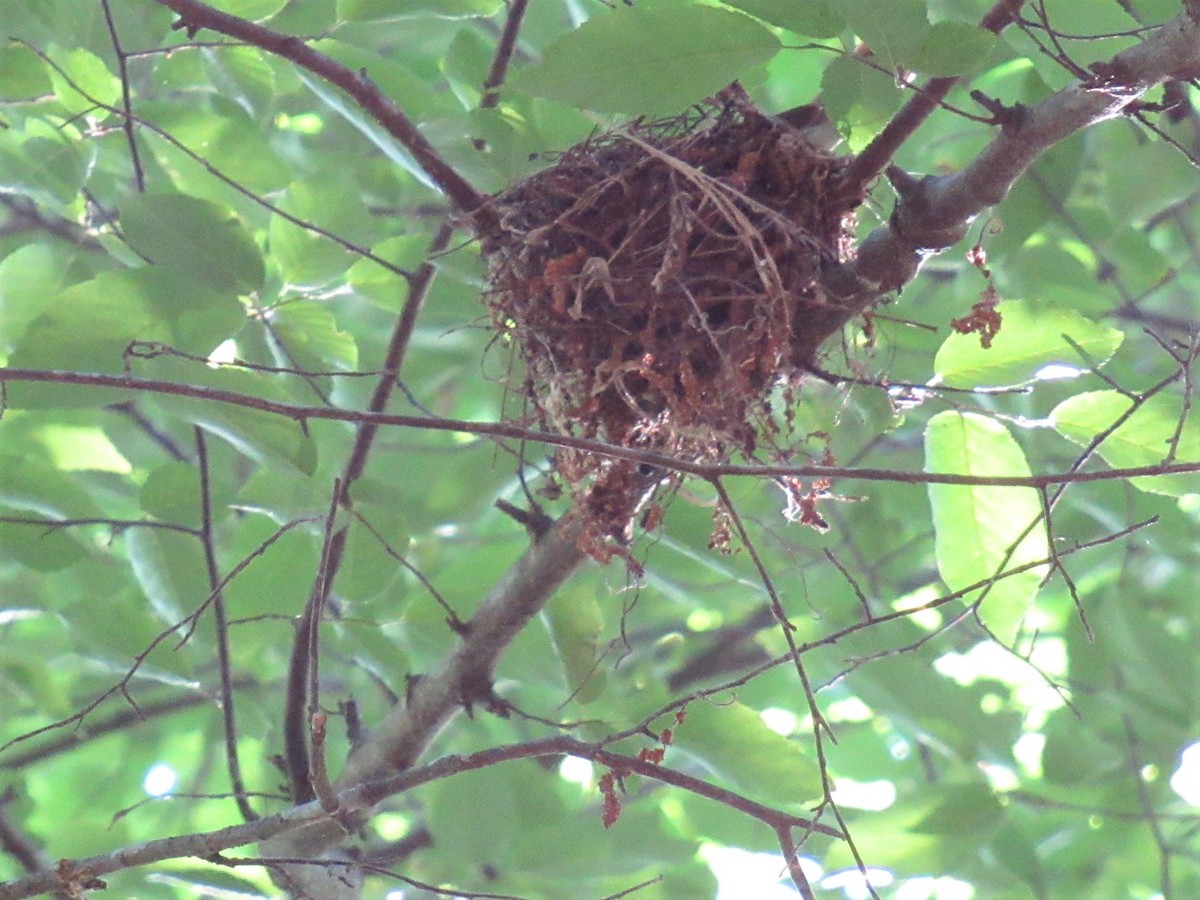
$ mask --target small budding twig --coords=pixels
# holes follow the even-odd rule
[[[622,807],[617,792],[618,785],[623,792],[623,779],[633,773],[628,769],[615,765],[599,779],[598,787],[603,798],[602,823],[605,829],[612,827],[619,818]],[[656,736],[659,743],[658,747],[640,749],[635,757],[638,761],[658,765],[663,761],[667,747],[673,742],[674,728],[666,728]],[[682,725],[686,718],[686,706],[676,711],[674,715],[675,728]]]

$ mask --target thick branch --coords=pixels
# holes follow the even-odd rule
[[[297,37],[282,34],[242,18],[224,13],[196,0],[154,0],[160,4],[176,12],[190,33],[203,29],[219,32],[289,60],[319,76],[347,93],[409,151],[420,166],[462,212],[473,212],[487,199],[446,162],[409,117],[369,79],[369,72],[356,73],[326,55],[314,50]]]
[[[522,759],[567,755],[590,760],[611,768],[631,772],[686,790],[736,809],[774,828],[795,828],[840,839],[845,837],[840,831],[818,822],[769,807],[728,790],[661,765],[563,736],[487,749],[467,756],[449,755],[423,767],[386,779],[343,790],[337,797],[342,810],[355,811],[369,808],[380,800],[453,775]],[[60,861],[54,870],[0,884],[0,900],[20,900],[75,883],[82,883],[113,872],[174,858],[191,857],[208,859],[225,850],[261,840],[307,824],[328,820],[328,815],[316,801],[255,822],[207,832],[154,840],[86,859]]]
[[[283,723],[286,760],[294,798],[298,803],[313,799],[312,787],[309,781],[308,707],[315,704],[308,691],[309,674],[316,668],[317,660],[310,657],[320,619],[319,610],[324,608],[341,566],[349,528],[347,523],[330,534],[336,507],[351,508],[351,489],[364,471],[380,425],[360,421],[353,445],[344,468],[333,509],[326,524],[328,539],[322,565],[305,609],[299,620],[291,653]],[[406,299],[386,350],[381,376],[374,389],[368,407],[369,412],[380,413],[386,410],[396,386],[417,320],[436,274],[432,257],[445,250],[454,229],[444,221],[430,244],[427,259],[409,280]]]
[[[900,147],[929,116],[960,81],[960,76],[932,78],[915,94],[903,106],[850,164],[845,177],[848,192],[856,195],[888,166],[893,156]],[[1016,18],[1025,0],[998,0],[980,22],[980,27],[994,33],[999,33]]]
[[[577,543],[581,521],[567,517],[555,525],[534,544],[482,601],[456,648],[438,670],[418,680],[405,703],[396,706],[393,711],[352,754],[336,785],[339,790],[384,779],[412,766],[436,735],[461,709],[472,704],[486,705],[491,697],[492,676],[497,663],[511,641],[541,609],[557,589],[585,558]],[[301,834],[290,834],[269,847],[271,855],[311,856],[328,848],[345,836],[336,823],[325,821]]]
[[[1163,25],[1143,42],[1117,55],[1109,63],[1094,65],[1095,77],[1072,85],[1033,107],[1017,109],[998,135],[978,157],[958,173],[898,183],[901,199],[889,223],[873,232],[863,243],[854,262],[829,272],[823,283],[831,301],[844,309],[847,322],[888,292],[898,290],[913,279],[926,259],[947,249],[963,238],[976,216],[1005,198],[1020,177],[1040,155],[1075,132],[1118,116],[1150,89],[1171,77],[1185,75],[1200,68],[1200,26],[1185,14]]]

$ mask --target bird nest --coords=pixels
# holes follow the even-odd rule
[[[782,420],[770,406],[779,386],[794,386],[830,332],[831,309],[818,286],[821,270],[852,255],[853,204],[837,200],[834,186],[845,160],[818,152],[798,132],[736,95],[668,121],[632,124],[594,137],[562,153],[553,164],[497,195],[487,207],[488,225],[478,228],[491,277],[487,300],[495,328],[513,343],[525,365],[523,392],[543,430],[653,452],[696,463],[724,462],[736,453],[752,458],[764,439],[777,444]],[[647,496],[670,479],[663,470],[575,449],[559,449],[553,461],[556,473],[583,501],[594,539],[587,548],[595,556],[600,542],[623,535]]]

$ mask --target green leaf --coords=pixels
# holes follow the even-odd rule
[[[258,21],[268,18],[276,13],[287,4],[287,0],[216,0],[209,5],[224,12],[254,21]]]
[[[355,292],[380,307],[392,312],[400,312],[406,293],[407,282],[370,259],[360,259],[348,269],[348,278]],[[421,264],[425,257],[429,241],[427,235],[403,235],[386,239],[370,249],[375,255],[404,269],[413,270]]]
[[[196,528],[200,527],[200,502],[201,498],[199,474],[196,467],[184,461],[171,461],[160,466],[149,473],[139,493],[139,501],[143,510],[161,521]]]
[[[253,116],[261,114],[275,97],[277,82],[275,72],[258,47],[240,47],[232,46],[214,50],[208,50],[203,53],[205,68],[214,85],[226,96],[233,98],[248,114]]]
[[[1172,203],[1182,200],[1187,193],[1188,179],[1185,169],[1191,168],[1191,164],[1170,145],[1162,141],[1143,141],[1135,134],[1128,134],[1126,141],[1114,140],[1112,144],[1102,149],[1107,161],[1105,168],[1106,196],[1111,198],[1105,207],[1115,219],[1122,221],[1143,221]],[[1145,178],[1147,172],[1155,172],[1155,178]]]
[[[1113,468],[1130,468],[1159,465],[1166,461],[1173,441],[1177,439],[1174,458],[1177,463],[1200,463],[1200,427],[1196,425],[1194,412],[1185,420],[1182,398],[1160,393],[1150,398],[1099,445],[1098,453]],[[1075,443],[1084,445],[1109,428],[1131,409],[1134,400],[1116,391],[1097,391],[1077,395],[1062,402],[1051,412],[1050,421],[1058,432]],[[1195,473],[1168,476],[1150,476],[1134,478],[1130,483],[1144,491],[1177,497],[1200,492]]]
[[[397,507],[365,500],[354,505],[356,515],[346,523],[349,530],[343,564],[337,582],[338,591],[351,599],[364,601],[373,598],[396,584],[405,572],[403,565],[393,554],[406,558],[409,550],[409,533],[403,511]]]
[[[516,822],[517,801],[513,783],[513,769],[522,764],[510,764],[504,766],[465,772],[436,782],[431,791],[433,802],[430,808],[429,828],[439,834],[438,851],[460,860],[470,860],[478,866],[501,859],[515,841],[520,829],[479,827],[479,822]],[[461,815],[464,809],[475,810],[472,816]]]
[[[834,0],[834,8],[844,19],[849,27],[873,52],[888,67],[909,66],[929,35],[930,29],[923,0],[888,0],[885,15],[878,0]]]
[[[145,597],[162,622],[173,624],[197,610],[210,594],[209,582],[201,543],[193,536],[161,529],[133,528],[126,534],[126,543],[133,571]]]
[[[23,128],[9,128],[0,130],[0,182],[6,190],[27,195],[30,199],[60,211],[74,200],[86,178],[90,159],[85,149],[62,133],[53,133],[48,123],[34,119],[26,122]]]
[[[739,703],[721,705],[708,702],[696,702],[688,705],[686,721],[674,730],[674,745],[702,762],[716,775],[754,798],[767,799],[774,805],[804,804],[821,795],[822,787],[819,766],[803,750],[800,744],[771,730],[754,709]],[[665,761],[670,764],[670,750]]]
[[[46,94],[52,89],[48,74],[41,59],[29,48],[21,45],[12,44],[0,48],[0,101],[14,101],[27,100]]]
[[[866,66],[851,56],[841,56],[833,61],[823,72],[821,94],[827,113],[846,139],[850,150],[859,151],[890,118],[899,107],[903,98],[893,79],[884,73]]]
[[[724,9],[690,4],[657,8],[621,8],[599,15],[553,42],[545,51],[541,62],[519,72],[511,82],[512,86],[541,97],[600,112],[673,114],[719,90],[746,70],[771,58],[781,47],[775,35],[752,18]]]
[[[69,621],[77,653],[92,658],[109,659],[122,668],[128,667],[134,657],[145,653],[157,636],[176,621],[162,595],[141,595],[133,588],[115,595],[108,593],[95,597],[86,597],[69,609]],[[195,658],[187,647],[177,648],[181,633],[160,642],[144,661],[140,671],[142,675],[169,673],[166,680],[193,677],[192,662]],[[152,554],[140,541],[145,538],[153,545],[161,535],[147,535],[142,528],[142,536],[131,542],[131,553],[139,554],[134,565],[151,567],[176,565],[178,559],[171,551],[158,556],[152,564],[146,557]],[[202,568],[197,567],[189,573],[204,579]],[[147,598],[157,614],[147,614]],[[191,538],[184,538],[198,550],[200,545]],[[187,570],[176,570],[173,574],[187,576]],[[199,642],[203,637],[198,633],[192,640]]]
[[[966,23],[944,21],[933,24],[920,46],[908,59],[909,67],[925,74],[942,77],[960,75],[978,67],[985,61],[998,42],[996,35],[978,26]]]
[[[289,357],[287,364],[293,367],[310,370],[354,370],[358,364],[357,346],[352,335],[339,329],[330,307],[319,303],[298,301],[282,305],[271,311],[269,318],[275,334],[287,350]]]
[[[173,418],[201,426],[224,440],[240,452],[259,462],[285,461],[308,475],[316,468],[316,446],[300,424],[288,418],[239,405],[186,397],[171,396],[155,401],[162,411]],[[292,399],[278,383],[258,373],[232,368],[213,369],[192,362],[175,359],[157,359],[137,368],[144,377],[154,377],[253,397],[286,402]]]
[[[934,364],[935,372],[947,386],[968,388],[986,386],[1023,384],[1036,378],[1040,369],[1053,364],[1074,367],[1104,364],[1119,347],[1124,337],[1122,332],[1086,318],[1075,311],[1026,301],[1005,301],[996,307],[1002,318],[1002,325],[989,348],[983,349],[976,335],[952,333],[937,352]],[[1081,358],[1068,339],[1087,355]]]
[[[564,589],[558,592],[547,605],[545,615],[555,650],[558,655],[572,700],[585,705],[600,696],[605,687],[606,675],[598,656],[597,644],[603,629],[603,619],[600,606],[594,595],[588,591]]]
[[[121,88],[119,80],[99,57],[84,48],[67,51],[52,49],[48,54],[58,67],[48,66],[49,77],[60,104],[69,116],[86,115],[101,119],[107,117],[107,112],[97,108],[96,103],[112,106],[119,102]]]
[[[482,17],[494,15],[502,6],[501,0],[337,0],[337,15],[340,20],[349,22],[364,21],[386,22],[416,16],[433,15],[442,18],[453,18]]]
[[[12,367],[117,374],[126,370],[125,351],[133,341],[164,343],[189,354],[206,355],[222,340],[235,333],[245,316],[235,298],[190,281],[180,271],[165,267],[150,266],[139,269],[103,272],[94,279],[69,287],[47,304],[48,310],[31,323],[9,358]],[[21,408],[92,406],[120,399],[124,394],[116,389],[88,389],[74,384],[13,384],[9,390],[9,404]]]
[[[827,38],[836,36],[846,27],[845,22],[836,10],[836,0],[807,0],[797,3],[781,3],[776,0],[724,0],[725,4],[742,10],[777,26],[814,38]]]
[[[103,511],[88,491],[83,488],[75,478],[56,469],[26,443],[23,447],[10,438],[0,456],[0,502],[33,514],[54,519],[90,518],[102,516]]]
[[[24,332],[26,328],[50,303],[53,297],[58,294],[67,276],[71,255],[60,246],[42,243],[31,243],[16,250],[0,261],[0,349],[11,347]]]
[[[1003,227],[988,242],[989,253],[998,258],[1022,245],[1048,220],[1060,214],[1083,169],[1085,142],[1083,133],[1076,133],[1055,144],[1036,161],[1026,176],[1020,179],[1006,197],[995,209],[996,224]]]
[[[120,205],[120,224],[131,246],[150,261],[175,269],[190,282],[243,294],[256,290],[262,283],[264,272],[263,259],[254,241],[239,219],[229,211],[212,202],[180,194],[134,194]]]
[[[354,259],[343,247],[325,237],[306,230],[279,216],[273,216],[269,226],[268,239],[272,260],[286,284],[303,289],[323,286],[344,275]],[[344,238],[352,227],[356,213],[351,204],[337,201],[346,188],[343,182],[329,175],[290,184],[278,205],[282,210],[303,221],[311,222]]]
[[[258,616],[289,617],[300,614],[311,591],[320,556],[320,535],[301,526],[278,535],[279,524],[262,515],[249,515],[245,520],[229,558],[235,561],[255,557],[231,579],[225,592],[227,606],[231,617],[246,618]]]
[[[986,783],[974,783],[947,785],[939,789],[944,798],[911,829],[917,834],[937,834],[990,833],[1001,820],[1004,812],[993,791]]]
[[[1040,521],[1042,509],[1038,494],[1033,488],[931,484],[928,489],[932,508],[937,566],[942,579],[953,592],[1024,564],[1049,557],[1045,523]],[[1023,451],[1003,425],[982,415],[942,412],[929,421],[925,433],[925,468],[926,472],[976,476],[1028,476],[1030,472]],[[1040,566],[993,582],[981,609],[986,622],[1004,638],[1012,637],[1036,595],[1045,568]],[[981,589],[965,595],[963,602],[972,603],[981,597]]]
[[[404,97],[406,114],[421,123],[437,111],[443,111],[452,98],[443,99],[426,83],[392,60],[378,53],[370,53],[330,40],[315,42],[314,48],[327,54],[355,71],[366,72],[376,86],[388,96]],[[367,138],[382,153],[416,181],[433,190],[437,189],[429,175],[377,120],[323,79],[299,69],[297,76],[310,91]]]
[[[88,555],[86,549],[66,528],[53,529],[43,525],[0,522],[0,556],[9,555],[21,564],[39,572],[50,572],[71,566]],[[0,506],[0,517],[30,517],[28,511],[7,506]]]

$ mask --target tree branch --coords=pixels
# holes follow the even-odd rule
[[[796,478],[846,478],[914,484],[944,484],[1041,488],[1053,484],[1079,483],[1200,472],[1200,462],[1181,462],[1087,472],[1052,472],[1022,476],[963,475],[847,466],[743,464],[711,464],[694,462],[634,448],[622,447],[595,440],[551,433],[506,422],[483,422],[436,417],[378,413],[288,403],[231,391],[134,376],[0,367],[0,385],[20,382],[57,383],[114,388],[185,397],[223,403],[282,416],[301,423],[317,419],[436,431],[460,432],[485,437],[508,438],[585,451],[710,480],[723,477]]]
[[[582,517],[563,518],[525,553],[483,600],[467,626],[459,644],[438,670],[418,680],[405,703],[397,705],[366,741],[354,751],[334,787],[340,790],[384,779],[411,767],[443,727],[464,707],[493,703],[492,678],[496,664],[510,643],[586,557],[578,546]],[[270,855],[311,856],[324,851],[345,836],[338,824],[327,820],[302,833],[288,834],[268,848]]]
[[[232,668],[227,615],[215,544],[211,476],[206,439],[203,429],[198,425],[193,427],[197,454],[200,494],[201,518],[200,538],[203,549],[214,618],[214,636],[216,644],[226,762],[235,801],[244,821],[252,821],[259,818],[249,803],[239,761]]]
[[[344,91],[378,122],[410,152],[416,161],[461,212],[475,212],[487,199],[449,165],[408,116],[370,80],[366,72],[356,73],[330,57],[311,48],[298,38],[280,33],[242,18],[222,12],[196,0],[154,0],[178,14],[189,35],[203,28],[224,34],[296,63]]]
[[[489,71],[483,85],[483,92],[480,108],[495,108],[499,101],[499,89],[504,82],[510,62],[516,48],[517,37],[527,9],[528,0],[510,0],[506,20]]]
[[[914,278],[924,261],[954,245],[965,236],[973,220],[987,208],[1001,202],[1037,157],[1075,132],[1122,114],[1131,104],[1155,86],[1174,76],[1182,77],[1200,68],[1200,26],[1185,14],[1159,27],[1151,36],[1105,63],[1093,64],[1094,76],[1069,86],[1036,106],[1015,109],[994,140],[965,168],[954,174],[916,179],[895,173],[900,200],[890,222],[871,233],[860,247],[855,261],[829,271],[822,282],[830,301],[844,312],[843,325],[888,292],[900,289]]]
[[[888,166],[893,156],[961,80],[958,76],[932,78],[897,112],[887,124],[850,163],[844,178],[845,187],[848,193],[856,196]],[[994,33],[999,33],[1016,18],[1025,0],[998,0],[980,22],[980,27]]]
[[[383,799],[453,775],[523,759],[569,755],[666,783],[730,807],[774,828],[795,828],[839,839],[845,838],[842,832],[814,820],[769,807],[734,792],[656,763],[562,735],[523,743],[495,747],[464,756],[454,755],[443,757],[426,766],[391,777],[344,789],[336,796],[341,810],[353,811],[367,810]],[[328,815],[317,800],[254,822],[211,831],[149,841],[85,859],[59,861],[56,868],[0,885],[0,900],[20,900],[62,887],[93,881],[100,876],[169,859],[188,857],[211,859],[222,851],[273,837],[295,829],[330,822]],[[307,853],[292,858],[308,859]]]

